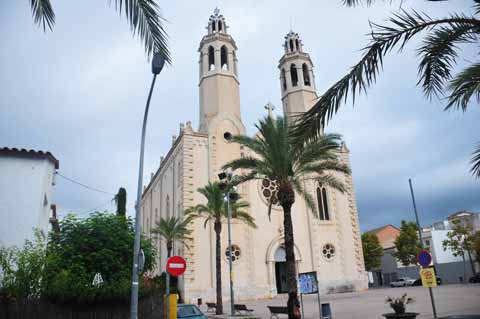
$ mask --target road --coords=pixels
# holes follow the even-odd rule
[[[432,309],[428,289],[420,287],[408,287],[404,288],[389,288],[373,289],[363,292],[348,293],[327,295],[321,295],[321,303],[330,302],[334,319],[381,319],[383,313],[391,312],[391,310],[385,302],[387,296],[395,297],[400,296],[405,292],[415,299],[415,303],[407,306],[407,311],[421,313],[417,318],[433,318]],[[439,317],[451,315],[470,314],[480,314],[480,284],[470,284],[468,285],[443,285],[433,289],[434,296],[436,301],[437,311]],[[254,315],[263,318],[269,318],[270,315],[266,305],[286,305],[286,295],[282,295],[273,299],[243,302],[250,308],[254,309]],[[308,319],[318,318],[318,307],[316,294],[315,295],[304,296],[305,318]]]

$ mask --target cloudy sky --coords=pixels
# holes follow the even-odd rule
[[[136,187],[140,128],[144,105],[151,78],[150,67],[141,45],[132,35],[125,19],[119,17],[107,1],[91,0],[53,2],[58,21],[53,32],[45,32],[33,25],[28,1],[0,1],[0,146],[32,148],[51,151],[60,161],[60,173],[94,187],[114,193],[123,185],[128,189],[130,214]],[[173,133],[178,135],[179,123],[192,120],[195,128],[198,124],[198,44],[205,31],[208,18],[216,6],[220,7],[239,49],[242,117],[249,133],[253,134],[255,121],[266,113],[263,106],[269,101],[277,105],[276,113],[280,114],[281,108],[277,63],[282,54],[282,38],[291,28],[299,33],[314,63],[317,89],[321,93],[347,72],[360,56],[360,50],[367,42],[370,21],[382,22],[398,6],[381,3],[371,8],[346,8],[337,0],[298,1],[274,0],[179,1],[158,1],[166,18],[174,65],[165,69],[159,77],[153,97],[147,136],[145,182],[158,166],[160,157],[168,151]],[[473,104],[467,113],[442,111],[442,101],[425,99],[416,84],[416,42],[412,42],[403,55],[395,54],[385,60],[385,69],[376,85],[352,107],[349,103],[328,127],[328,131],[342,133],[350,149],[361,227],[366,230],[389,223],[398,224],[401,219],[414,219],[407,178],[412,177],[423,224],[442,219],[458,210],[480,211],[480,181],[475,181],[468,172],[468,162],[476,141],[480,140],[478,104]],[[62,215],[72,210],[83,215],[95,209],[113,209],[110,196],[85,189],[59,178],[54,194]],[[458,0],[441,3],[407,0],[402,7],[409,9],[411,4],[433,16],[443,16],[450,12],[471,12],[469,0]],[[465,60],[475,58],[474,52],[465,47]]]

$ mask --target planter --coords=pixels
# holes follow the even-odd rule
[[[393,313],[383,314],[382,316],[386,317],[388,319],[415,319],[419,313],[407,312],[406,313],[400,314]]]

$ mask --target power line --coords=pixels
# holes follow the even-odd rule
[[[73,183],[88,189],[92,191],[94,191],[102,193],[113,196],[115,196],[115,194],[93,187],[86,185],[75,180],[65,176],[57,172],[56,173],[57,175]]]

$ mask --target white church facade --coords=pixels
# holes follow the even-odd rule
[[[237,52],[235,41],[228,32],[224,17],[217,11],[209,19],[207,34],[202,38],[199,48],[199,129],[194,131],[190,122],[180,125],[180,135],[172,139],[172,146],[143,192],[141,216],[142,230],[147,236],[160,218],[170,216],[182,216],[185,209],[205,201],[204,197],[196,190],[211,181],[216,181],[223,165],[229,161],[246,154],[247,150],[225,140],[225,132],[233,135],[247,134],[241,118]],[[335,190],[321,187],[311,180],[305,180],[306,189],[317,199],[319,216],[315,216],[299,195],[292,209],[292,214],[298,272],[317,271],[321,293],[347,286],[355,290],[366,289],[368,284],[363,259],[356,200],[351,176],[340,176],[349,191],[343,194]],[[283,246],[283,215],[281,207],[274,205],[270,221],[267,214],[267,203],[276,186],[268,180],[247,182],[237,189],[241,197],[250,203],[248,211],[255,219],[258,229],[250,228],[240,222],[232,221],[232,246],[236,256],[233,265],[235,295],[237,300],[267,298],[286,292],[285,252]],[[187,272],[179,279],[180,288],[186,301],[194,301],[198,298],[208,301],[215,301],[215,234],[211,223],[205,229],[202,220],[196,220],[192,225],[193,239],[188,249],[179,244],[175,245],[173,254],[184,256],[187,262]],[[296,33],[290,32],[285,38],[285,52],[279,63],[281,92],[284,115],[306,112],[317,97],[312,62],[309,55],[303,51],[303,44]],[[222,232],[222,277],[224,300],[228,299],[227,229],[226,224]],[[154,239],[159,255],[156,273],[165,272],[166,246],[162,240]],[[340,156],[342,161],[349,166],[349,152],[344,143]]]

